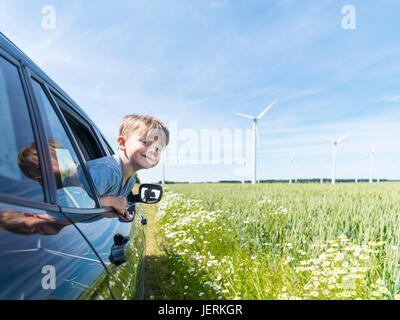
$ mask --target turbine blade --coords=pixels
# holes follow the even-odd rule
[[[240,116],[248,118],[252,120],[256,119],[255,118],[255,117],[245,114],[235,112],[235,114]]]
[[[324,136],[326,137],[323,137],[327,140],[328,140],[334,143],[337,142],[332,138]]]
[[[36,248],[34,249],[29,249],[15,250],[5,251],[5,253],[17,253],[32,252],[40,250]]]
[[[270,109],[277,101],[276,99],[275,101],[273,101],[262,113],[261,112],[257,118],[258,119],[262,118]]]
[[[347,134],[343,136],[339,139],[338,138],[338,143],[342,141],[346,138],[351,135],[351,133],[347,133]]]

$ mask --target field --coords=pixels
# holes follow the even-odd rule
[[[400,299],[399,239],[400,235],[400,183],[364,184],[261,184],[257,185],[225,184],[185,184],[167,185],[163,200],[156,206],[153,220],[158,226],[155,237],[157,246],[150,261],[150,269],[152,286],[146,297],[152,299]]]

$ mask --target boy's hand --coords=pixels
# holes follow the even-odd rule
[[[127,203],[125,198],[121,198],[116,196],[102,196],[104,197],[100,197],[100,202],[103,207],[113,207],[116,212],[117,213],[112,212],[104,214],[105,217],[112,218],[122,216],[125,220],[129,220],[129,213],[126,208]]]

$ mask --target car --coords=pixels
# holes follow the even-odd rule
[[[0,34],[0,166],[0,299],[7,300],[32,299],[142,299],[144,295],[144,267],[146,212],[140,202],[155,203],[161,198],[162,189],[159,185],[142,184],[137,195],[130,194],[130,200],[140,203],[128,209],[131,214],[129,221],[116,218],[112,208],[102,208],[89,173],[85,165],[87,161],[114,154],[112,149],[98,128],[81,108],[26,55],[4,35]],[[90,190],[81,185],[76,178],[76,170],[80,166]]]

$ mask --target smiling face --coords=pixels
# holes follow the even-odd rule
[[[158,143],[157,138],[153,139],[147,135],[132,135],[126,140],[122,137],[118,137],[119,149],[124,152],[126,159],[126,163],[135,171],[143,169],[148,169],[152,168],[158,164],[161,156],[162,146]]]

